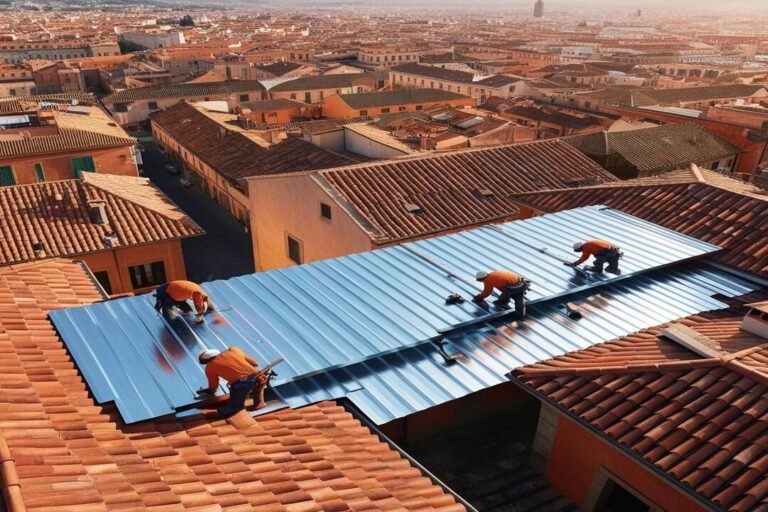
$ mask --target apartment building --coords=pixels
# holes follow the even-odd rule
[[[355,253],[516,218],[519,210],[507,198],[520,192],[590,185],[618,181],[615,177],[563,142],[556,140],[430,154],[319,171],[255,177],[248,180],[255,265],[256,270],[266,270]]]
[[[491,96],[506,98],[519,93],[516,88],[520,78],[503,75],[494,75],[483,78],[469,72],[412,63],[400,65],[391,68],[389,74],[390,87],[418,88],[439,89],[472,97],[481,103]]]
[[[117,42],[100,42],[88,43],[64,41],[28,41],[21,40],[17,41],[0,41],[0,61],[6,64],[21,64],[29,60],[50,60],[54,61],[87,57],[120,55],[120,49]]]
[[[246,226],[250,226],[251,204],[245,179],[252,176],[295,172],[339,166],[353,163],[348,158],[320,148],[296,137],[280,138],[271,143],[253,131],[242,128],[237,115],[211,111],[202,106],[193,103],[181,102],[152,117],[151,122],[153,136],[157,143],[169,153],[171,160],[179,166],[194,184],[219,203],[237,220]]]
[[[474,98],[445,90],[408,88],[389,91],[381,91],[358,94],[341,94],[328,97],[323,101],[323,113],[326,117],[335,118],[362,116],[372,116],[397,112],[412,112],[424,110],[440,105],[456,107],[475,106],[477,102]]]
[[[135,154],[137,141],[125,132],[97,105],[80,101],[75,105],[65,99],[68,95],[28,97],[0,100],[0,124],[3,128],[0,138],[0,186],[70,179],[86,173],[103,173],[130,176],[138,176],[138,171]]]
[[[106,96],[102,101],[120,125],[134,127],[146,122],[151,114],[172,106],[183,100],[198,101],[225,101],[230,109],[234,109],[237,104],[265,99],[265,88],[259,81],[228,81],[161,85],[126,89]]]
[[[0,188],[0,210],[3,216],[4,229],[0,231],[0,266],[13,265],[57,257],[76,257],[87,264],[96,279],[109,295],[148,291],[168,280],[187,278],[180,239],[203,234],[203,230],[188,217],[146,178],[84,173],[80,179],[69,179]]]
[[[427,49],[415,49],[411,47],[385,47],[376,46],[372,47],[363,47],[358,50],[357,60],[361,63],[374,67],[387,68],[401,64],[412,62],[418,62],[420,56],[427,52]]]
[[[359,73],[355,74],[342,74],[320,75],[303,77],[277,84],[269,89],[269,96],[273,99],[287,99],[300,101],[310,104],[321,103],[328,97],[333,95],[370,92],[378,88],[376,78],[370,74]]]

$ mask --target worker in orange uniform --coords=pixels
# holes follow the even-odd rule
[[[258,362],[246,354],[238,347],[232,347],[223,352],[213,349],[207,349],[199,354],[199,362],[205,366],[205,373],[208,380],[208,387],[199,389],[198,394],[213,394],[218,386],[219,378],[225,379],[229,383],[230,392],[229,403],[219,409],[219,413],[225,417],[231,416],[244,408],[246,399],[250,391],[255,388],[256,403],[255,409],[265,408],[264,393],[267,381],[266,376],[258,368]]]
[[[581,252],[580,258],[574,262],[566,262],[565,265],[575,267],[586,261],[590,256],[594,256],[594,262],[592,267],[587,267],[586,270],[594,272],[602,273],[604,265],[609,264],[605,271],[616,274],[619,273],[619,260],[623,255],[620,248],[616,245],[610,242],[602,240],[590,240],[583,242],[577,242],[572,245],[575,252]]]
[[[504,308],[508,307],[510,299],[515,301],[515,312],[519,319],[524,319],[526,315],[525,293],[530,288],[530,282],[514,272],[502,270],[489,272],[481,271],[476,273],[476,280],[483,283],[484,288],[480,294],[476,295],[473,299],[474,302],[481,303],[496,289],[501,292],[499,298],[493,303],[499,307]]]
[[[167,318],[171,319],[175,318],[173,311],[174,307],[180,309],[184,315],[191,313],[192,308],[187,301],[192,299],[196,313],[195,323],[199,323],[203,322],[203,316],[209,308],[213,310],[213,305],[205,292],[198,284],[184,280],[176,280],[162,285],[158,287],[155,293],[156,300],[155,309],[163,314]]]

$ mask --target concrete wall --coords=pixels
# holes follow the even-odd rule
[[[301,242],[304,263],[370,250],[372,248],[370,238],[356,222],[307,174],[249,179],[249,186],[252,236],[256,271],[261,271],[293,265],[287,254],[287,234]],[[332,219],[328,220],[320,216],[321,202],[331,206]]]
[[[132,176],[138,176],[138,171],[135,159],[133,145],[120,147],[97,150],[73,152],[0,160],[0,166],[12,166],[17,185],[38,182],[34,164],[38,163],[42,165],[46,181],[55,181],[75,178],[70,164],[72,158],[87,156],[92,156],[98,173]]]
[[[345,138],[344,134],[345,130],[342,128],[339,129],[319,134],[305,134],[303,139],[321,148],[332,151],[341,152],[345,151]]]
[[[365,115],[374,116],[384,113],[404,112],[414,112],[420,110],[426,110],[438,105],[448,105],[460,108],[466,106],[476,106],[477,101],[470,97],[451,100],[435,101],[430,101],[419,103],[392,105],[384,107],[368,107],[364,109],[353,109],[340,99],[339,95],[335,95],[325,99],[323,106],[323,115],[330,118],[356,117]]]
[[[574,503],[588,512],[593,510],[602,487],[598,484],[605,479],[606,472],[616,477],[647,499],[665,510],[672,511],[701,512],[706,510],[694,500],[629,456],[567,417],[561,415],[555,423],[556,429],[546,465],[545,479]]]
[[[269,94],[272,99],[291,99],[307,103],[320,103],[332,96],[340,94],[350,94],[355,93],[370,92],[374,90],[372,80],[371,83],[362,83],[349,87],[344,87],[336,89],[314,89],[290,91],[274,91]]]
[[[154,286],[145,288],[133,289],[129,272],[129,267],[163,261],[167,280],[186,279],[186,272],[180,240],[176,239],[157,243],[102,251],[77,257],[83,260],[94,273],[104,271],[108,272],[110,283],[112,287],[112,294],[133,293],[140,293],[153,290]]]

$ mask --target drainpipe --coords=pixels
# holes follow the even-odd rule
[[[411,465],[417,469],[424,475],[430,479],[433,484],[441,487],[444,492],[453,496],[457,503],[461,504],[469,512],[478,512],[478,510],[443,482],[436,476],[409,454],[384,434],[372,420],[365,415],[352,401],[347,398],[343,398],[338,400],[341,405],[365,426],[391,448],[399,453],[401,457],[409,461]]]

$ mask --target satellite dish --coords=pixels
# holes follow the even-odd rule
[[[71,105],[73,106],[77,106],[79,103],[80,102],[76,99],[72,99],[71,101]]]

